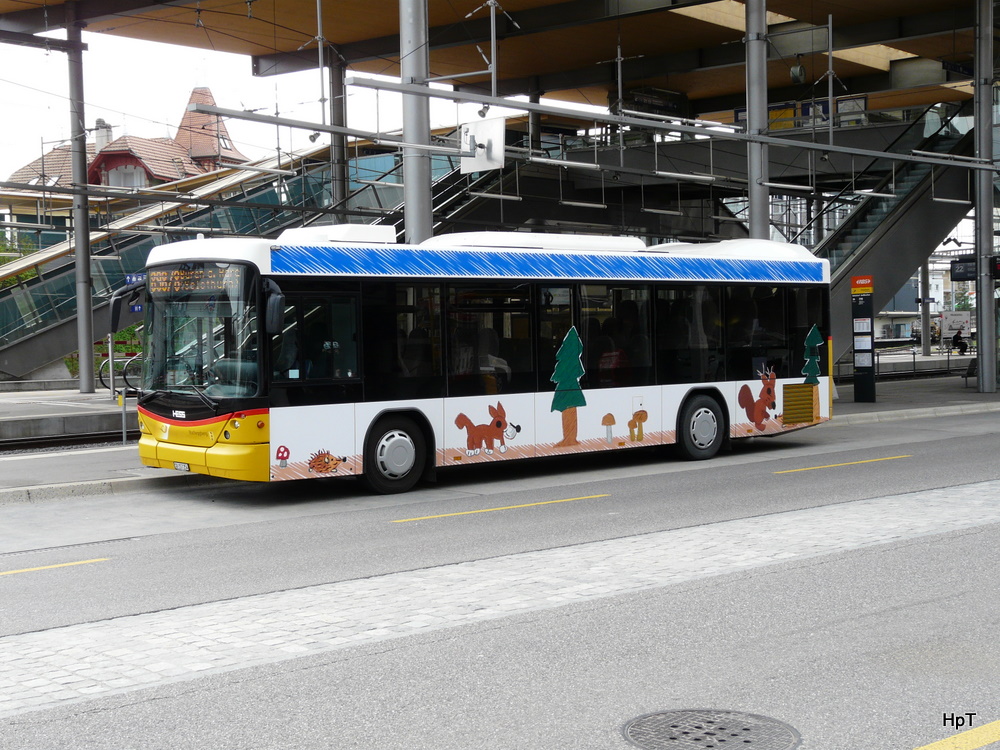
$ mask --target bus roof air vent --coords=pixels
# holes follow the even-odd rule
[[[342,243],[391,244],[396,242],[395,227],[382,225],[337,224],[288,229],[281,233],[277,239],[277,244],[284,246],[314,246],[333,242]]]
[[[640,238],[585,235],[572,235],[547,233],[511,232],[469,232],[438,235],[420,243],[424,247],[463,247],[579,251],[638,251],[645,249],[645,244]]]

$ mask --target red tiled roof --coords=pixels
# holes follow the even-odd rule
[[[129,154],[139,161],[155,180],[172,181],[207,171],[189,157],[185,148],[174,140],[166,138],[149,139],[126,135],[116,139],[99,152],[92,162],[89,171],[89,182],[97,183],[101,166],[115,155]]]
[[[95,144],[88,142],[88,181],[92,184],[99,184],[102,163],[117,155],[130,155],[143,166],[155,181],[171,181],[214,170],[220,164],[242,163],[250,160],[233,146],[224,122],[215,116],[185,111],[175,139],[163,138],[144,138],[126,135],[114,140],[97,154]],[[72,167],[70,147],[66,145],[55,149],[13,173],[8,181],[18,183],[39,184],[44,173],[46,184],[66,186],[71,184]],[[192,91],[189,103],[216,104],[209,88],[197,88]]]
[[[64,145],[56,148],[41,157],[17,170],[7,180],[16,183],[68,186],[72,183],[72,154],[70,145]],[[87,160],[88,166],[92,163],[96,149],[95,144],[87,143]],[[46,179],[41,181],[43,174]]]
[[[174,140],[184,146],[192,158],[218,160],[223,162],[238,163],[248,161],[247,157],[237,151],[233,145],[224,121],[215,115],[198,113],[186,110]],[[209,88],[200,87],[193,90],[188,105],[193,103],[215,105],[215,100]]]

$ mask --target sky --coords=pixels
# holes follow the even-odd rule
[[[322,84],[317,70],[264,78],[252,77],[250,57],[172,46],[84,32],[84,91],[86,127],[91,128],[100,117],[113,127],[113,136],[174,137],[193,88],[210,87],[218,106],[320,123]],[[58,145],[70,136],[68,69],[65,53],[0,44],[0,100],[3,104],[0,120],[0,181],[7,180],[12,173]],[[231,119],[225,124],[237,148],[248,157],[257,158],[310,146],[308,132]],[[348,91],[348,127],[386,132],[401,127],[401,108],[396,95],[353,86]],[[432,101],[432,125],[452,125],[472,118],[477,107]]]

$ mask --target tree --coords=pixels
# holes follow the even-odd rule
[[[813,325],[805,339],[804,346],[805,344],[804,356],[805,364],[801,372],[806,377],[805,384],[819,384],[818,376],[822,374],[820,369],[819,362],[820,357],[819,347],[825,342],[817,326]]]
[[[33,251],[30,240],[21,239],[12,241],[0,234],[0,267],[10,261],[23,256]],[[30,269],[19,274],[0,280],[0,289],[18,285],[36,277],[37,269]]]
[[[579,382],[580,378],[586,373],[582,361],[583,346],[575,325],[569,329],[556,355],[556,364],[550,380],[556,384],[551,410],[561,412],[563,439],[555,445],[562,447],[578,445],[577,434],[578,420],[576,408],[587,404]]]
[[[975,295],[966,290],[961,290],[956,293],[955,298],[954,310],[959,311],[971,311],[975,309]]]

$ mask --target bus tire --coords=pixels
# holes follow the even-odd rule
[[[412,489],[419,480],[424,470],[426,461],[426,442],[422,431],[413,419],[402,415],[385,417],[377,421],[370,431],[365,449],[364,461],[366,482],[372,490],[380,494],[402,493]]]
[[[701,394],[693,397],[686,401],[678,422],[678,436],[677,443],[683,457],[690,460],[701,460],[708,459],[716,455],[724,442],[725,434],[725,422],[719,403],[712,397]]]

